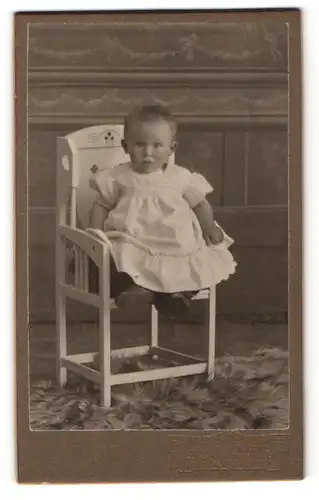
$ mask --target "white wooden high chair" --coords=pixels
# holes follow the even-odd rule
[[[215,353],[215,287],[197,294],[193,300],[204,299],[209,301],[206,321],[208,352],[206,361],[201,359],[160,347],[158,336],[158,314],[154,305],[150,306],[150,335],[148,345],[115,350],[111,351],[111,309],[116,307],[110,296],[110,256],[108,244],[83,229],[89,227],[89,214],[97,194],[89,187],[89,180],[97,168],[110,168],[129,159],[121,147],[123,125],[99,125],[80,130],[58,139],[57,150],[57,201],[56,234],[56,314],[57,336],[57,374],[59,383],[62,387],[67,381],[67,369],[100,385],[100,404],[105,407],[111,407],[111,387],[116,385],[191,375],[207,372],[210,379],[214,376]],[[70,355],[67,352],[66,302],[67,297],[85,304],[95,306],[99,313],[99,353],[81,353]],[[172,366],[128,373],[113,374],[111,370],[111,358],[140,356],[148,353],[160,360],[161,358],[172,362]],[[89,259],[94,262],[99,271],[99,290],[96,294],[89,290]],[[75,257],[74,283],[67,284],[67,249],[72,247]],[[100,371],[95,370],[87,365],[93,362],[98,354],[100,361]]]

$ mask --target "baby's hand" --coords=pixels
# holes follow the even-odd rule
[[[213,222],[213,224],[203,230],[203,236],[205,241],[208,246],[214,244],[212,245],[216,245],[220,243],[224,240],[224,235],[222,230]]]

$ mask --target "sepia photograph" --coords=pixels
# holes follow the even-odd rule
[[[281,20],[241,22],[135,20],[133,14],[130,21],[76,22],[29,22],[27,46],[28,292],[29,430],[34,431],[94,431],[131,430],[146,431],[287,430],[290,424],[289,373],[290,366],[288,180],[289,25]]]

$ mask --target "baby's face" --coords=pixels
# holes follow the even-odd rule
[[[139,122],[131,123],[127,135],[126,140],[123,144],[124,149],[130,156],[133,169],[140,173],[150,173],[160,169],[166,164],[175,147],[175,143],[170,125],[164,119],[152,122]]]

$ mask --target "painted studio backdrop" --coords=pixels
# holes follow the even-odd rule
[[[239,265],[235,275],[217,287],[217,315],[251,318],[286,318],[288,304],[288,236],[287,215],[288,193],[287,183],[288,163],[288,95],[287,30],[285,24],[246,23],[226,24],[113,23],[92,25],[32,24],[29,28],[28,83],[28,140],[30,280],[30,324],[54,324],[55,316],[54,286],[56,141],[57,137],[90,125],[122,122],[124,116],[136,105],[146,102],[160,103],[169,107],[180,122],[176,163],[202,173],[216,189],[210,199],[214,207],[217,220],[235,240],[232,251]],[[92,320],[92,311],[71,303],[68,318],[84,322]],[[117,312],[113,321],[124,321]],[[136,321],[143,317],[137,312]]]

